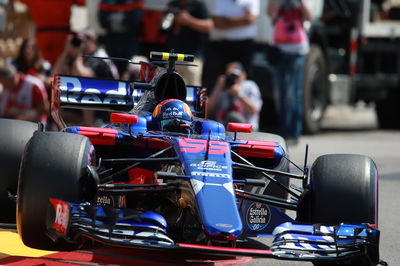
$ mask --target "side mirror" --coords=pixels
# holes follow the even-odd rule
[[[131,125],[132,124],[137,124],[138,122],[138,117],[137,115],[122,113],[111,113],[110,120],[111,123],[126,123]]]
[[[252,124],[244,123],[228,123],[227,127],[227,131],[233,132],[238,133],[236,132],[247,133],[252,133]]]

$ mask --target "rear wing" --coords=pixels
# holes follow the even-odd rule
[[[65,124],[62,120],[59,114],[59,108],[66,108],[85,109],[100,110],[114,112],[128,112],[134,108],[146,91],[154,89],[152,84],[139,82],[129,82],[118,80],[101,79],[62,75],[56,75],[53,81],[51,103],[51,111],[53,118],[59,127],[64,128]],[[186,102],[190,107],[193,113],[198,116],[203,116],[204,111],[200,104],[200,93],[201,87],[193,86],[186,86]]]

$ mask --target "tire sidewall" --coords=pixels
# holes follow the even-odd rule
[[[378,174],[376,166],[370,157],[359,155],[337,154],[319,156],[311,168],[309,189],[303,199],[309,202],[299,204],[298,217],[302,217],[302,222],[317,223],[336,225],[342,223],[358,224],[363,223],[378,224]]]
[[[16,204],[8,198],[8,193],[16,194],[17,190],[19,168],[23,152],[27,143],[32,136],[34,132],[38,129],[38,125],[36,123],[24,121],[8,119],[0,119],[0,167],[1,171],[0,176],[0,206],[2,213],[0,220],[0,222],[7,223],[15,223],[15,214]]]
[[[47,227],[46,229],[47,210],[49,203],[48,198],[59,198],[65,200],[78,201],[84,198],[81,183],[83,178],[87,173],[87,165],[90,164],[93,157],[93,147],[88,139],[83,136],[60,132],[36,132],[27,145],[21,165],[18,187],[17,222],[18,231],[25,245],[35,248],[46,249],[64,249],[50,240],[46,235]]]

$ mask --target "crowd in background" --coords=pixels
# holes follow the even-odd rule
[[[135,70],[124,61],[100,60],[81,56],[86,55],[105,57],[131,58],[140,55],[148,55],[150,50],[171,51],[195,55],[197,67],[177,67],[188,85],[202,85],[208,88],[209,94],[208,112],[210,117],[223,123],[232,122],[252,123],[254,130],[259,130],[260,114],[263,102],[258,84],[248,78],[255,49],[254,41],[257,33],[256,21],[261,12],[265,12],[273,19],[275,26],[274,42],[282,53],[280,62],[275,66],[278,91],[281,99],[278,104],[282,122],[280,133],[286,138],[296,139],[301,135],[302,105],[302,75],[305,57],[308,51],[308,40],[302,25],[303,21],[311,19],[311,13],[304,0],[270,0],[267,10],[260,10],[260,0],[214,0],[213,11],[201,0],[170,0],[164,12],[157,13],[147,10],[143,0],[101,0],[98,7],[97,20],[106,34],[99,35],[91,27],[78,32],[70,32],[71,5],[85,5],[84,0],[9,0],[9,5],[16,1],[26,4],[35,25],[34,35],[24,39],[16,57],[7,59],[5,65],[0,68],[0,82],[2,86],[0,106],[0,117],[48,122],[50,86],[53,75],[60,74],[90,77],[131,80],[137,77]],[[88,125],[95,125],[104,114],[88,111],[74,111],[64,113],[67,122],[81,122]],[[209,36],[212,31],[217,40],[210,45]]]

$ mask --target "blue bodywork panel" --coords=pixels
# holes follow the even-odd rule
[[[229,239],[235,239],[242,233],[242,224],[236,204],[236,199],[233,185],[230,147],[228,143],[215,140],[192,139],[180,138],[173,138],[175,150],[183,163],[187,175],[191,176],[190,182],[195,196],[196,202],[203,225],[207,234],[211,236]]]

